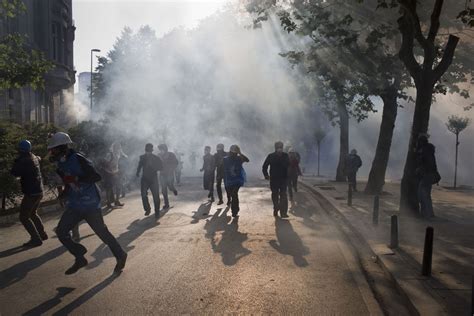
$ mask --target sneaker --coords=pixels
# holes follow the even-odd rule
[[[278,210],[274,210],[273,212],[273,216],[277,217],[278,215]]]
[[[282,214],[281,217],[282,218],[288,218],[290,217],[286,214]]]
[[[38,247],[42,245],[44,243],[40,240],[33,240],[33,239],[23,244],[23,247]]]
[[[210,201],[213,202],[215,201],[214,197],[211,196]]]
[[[44,241],[48,239],[49,237],[46,232],[41,232],[43,233],[40,233],[41,240],[42,240]]]
[[[146,210],[145,212],[145,216],[146,216],[150,215],[151,211],[152,210]]]
[[[124,203],[122,203],[118,200],[116,201],[115,201],[114,205],[117,206],[124,206]]]
[[[73,265],[68,269],[65,272],[66,275],[70,275],[75,273],[80,269],[86,266],[87,266],[88,262],[84,257],[79,257],[78,259],[77,257]]]
[[[163,210],[169,209],[170,207],[168,204],[163,206]]]
[[[120,274],[123,270],[125,266],[126,262],[128,256],[127,253],[123,253],[125,254],[119,259],[117,259],[117,261],[116,265],[114,269],[114,274]]]
[[[176,190],[174,190],[173,193],[176,197],[178,195],[178,191]]]
[[[216,204],[221,205],[224,203],[223,200],[218,200],[220,201]]]
[[[236,218],[237,217],[239,216],[238,213],[232,213],[232,217]]]

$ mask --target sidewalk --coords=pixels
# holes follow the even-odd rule
[[[400,183],[387,183],[384,188],[384,194],[380,196],[379,226],[372,225],[373,197],[360,192],[354,192],[351,208],[347,204],[347,184],[328,181],[328,178],[302,177],[302,182],[318,193],[337,209],[349,224],[362,235],[375,253],[386,271],[392,276],[398,285],[421,315],[470,315],[472,278],[474,274],[474,191],[452,191],[439,186],[434,186],[432,196],[436,219],[428,221],[400,216],[398,209]],[[434,246],[431,278],[421,276],[421,267],[426,226],[434,227]],[[399,248],[395,250],[388,248],[390,241],[390,215],[399,215]],[[366,183],[358,183],[358,187],[362,192]]]

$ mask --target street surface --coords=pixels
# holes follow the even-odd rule
[[[84,223],[80,227],[82,242],[88,249],[87,257],[90,265],[70,277],[63,273],[73,262],[73,257],[66,252],[53,233],[59,215],[47,217],[44,222],[51,238],[40,247],[23,251],[17,247],[26,241],[27,236],[22,226],[18,224],[0,229],[0,315],[37,314],[116,315],[186,314],[271,314],[356,315],[380,314],[380,310],[370,291],[345,238],[311,194],[302,189],[296,195],[296,204],[291,208],[289,220],[275,219],[272,214],[272,206],[267,182],[255,179],[240,191],[241,208],[239,220],[231,218],[230,209],[207,203],[207,192],[201,190],[201,179],[189,177],[179,189],[179,195],[170,197],[172,208],[157,221],[153,215],[145,218],[138,192],[130,193],[123,201],[126,205],[107,214],[105,220],[109,228],[129,254],[125,270],[118,278],[111,277],[115,261],[110,252]]]

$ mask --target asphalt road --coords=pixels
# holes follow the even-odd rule
[[[21,225],[0,228],[0,315],[30,314],[123,315],[176,314],[270,314],[357,315],[380,314],[380,310],[370,291],[345,238],[310,193],[301,190],[297,195],[288,220],[274,219],[269,190],[265,181],[255,180],[240,190],[241,210],[238,220],[232,219],[230,209],[207,203],[207,193],[200,188],[201,180],[188,178],[179,189],[179,197],[170,196],[172,208],[157,221],[153,216],[145,217],[138,192],[131,193],[123,200],[126,205],[107,214],[104,220],[129,255],[124,273],[115,278],[111,276],[115,261],[110,252],[84,223],[80,227],[82,242],[88,249],[89,265],[71,277],[63,274],[74,260],[54,236],[45,242],[42,247],[21,251],[17,247],[28,239]],[[45,225],[51,237],[58,217],[52,216],[45,219]]]

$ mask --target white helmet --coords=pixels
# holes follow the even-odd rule
[[[73,143],[70,137],[67,133],[61,132],[57,132],[49,139],[47,148],[48,150],[62,145],[66,145],[71,144]]]

